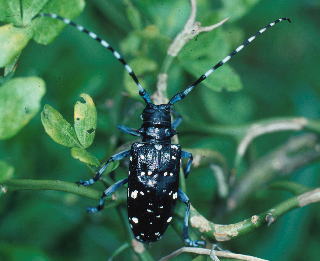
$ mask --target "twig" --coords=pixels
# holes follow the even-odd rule
[[[178,34],[172,42],[167,51],[167,54],[165,58],[160,72],[158,76],[157,88],[156,92],[152,96],[153,100],[158,104],[165,103],[167,102],[166,92],[167,88],[167,77],[168,77],[167,73],[171,65],[174,58],[178,55],[181,50],[187,43],[187,42],[191,40],[199,34],[203,32],[209,32],[217,28],[227,21],[228,17],[219,22],[215,24],[208,26],[202,27],[200,22],[196,21],[196,13],[197,11],[196,0],[190,0],[191,8],[190,16],[186,22],[184,27],[182,31]]]
[[[162,258],[158,261],[166,261],[183,253],[189,253],[201,255],[206,255],[210,256],[210,255],[212,251],[211,249],[201,248],[187,247],[183,247]],[[225,251],[215,251],[215,255],[219,257],[237,259],[237,260],[256,261],[267,261],[267,260],[254,257],[246,255],[238,254],[233,253]]]
[[[240,160],[244,155],[247,149],[250,144],[255,138],[268,133],[291,130],[296,131],[304,129],[308,122],[307,118],[300,118],[284,119],[274,120],[270,122],[266,122],[253,124],[248,128],[244,136],[238,146],[237,151],[236,162],[235,166],[238,166]]]
[[[254,190],[271,181],[274,177],[291,173],[295,170],[307,164],[320,158],[320,142],[316,135],[312,134],[308,134],[304,135],[298,136],[292,138],[285,144],[258,160],[252,166],[244,177],[235,187],[230,194],[227,204],[229,210],[233,210],[235,208],[251,194]]]
[[[204,217],[197,212],[194,208],[191,208],[191,212],[190,225],[194,228],[198,230],[204,237],[211,240],[222,241],[228,241],[248,233],[265,224],[269,225],[274,222],[278,218],[294,208],[298,208],[306,206],[312,203],[320,202],[320,188],[318,188],[302,194],[291,198],[287,200],[260,214],[254,215],[251,217],[237,223],[225,225],[215,224],[209,221]]]
[[[218,193],[221,198],[226,198],[229,192],[228,182],[227,181],[226,176],[222,168],[219,166],[215,164],[211,164],[210,167],[213,172],[217,182],[218,186]]]
[[[210,240],[223,241],[227,241],[250,232],[264,224],[270,224],[270,222],[274,222],[277,218],[286,213],[292,209],[306,206],[310,204],[320,202],[320,188],[318,188],[291,198],[283,202],[263,213],[254,216],[234,224],[222,225],[213,223],[209,221],[192,207],[191,206],[190,226],[202,234],[202,236]],[[30,189],[35,190],[54,190],[68,192],[93,199],[97,199],[100,197],[100,193],[94,190],[87,188],[78,186],[72,183],[54,180],[45,180],[41,181],[31,180],[8,180],[2,183],[9,191]],[[125,201],[126,193],[116,193],[119,195],[111,198],[112,203],[107,205],[107,207],[113,207]],[[143,249],[140,249],[141,246],[136,243],[138,242],[133,242],[134,246],[138,252],[140,250],[145,254]],[[182,214],[178,212],[176,213],[179,217]]]

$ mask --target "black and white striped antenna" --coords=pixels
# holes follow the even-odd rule
[[[191,84],[183,91],[178,93],[171,98],[168,104],[173,104],[185,98],[197,85],[203,81],[211,74],[226,63],[234,56],[247,46],[253,41],[260,35],[262,34],[268,29],[272,27],[276,24],[280,22],[285,21],[291,22],[292,21],[288,18],[280,18],[278,19],[259,30],[256,34],[250,37],[239,46],[227,56],[222,60],[212,67],[205,73],[198,78],[198,79]]]
[[[149,95],[145,89],[143,88],[138,79],[136,75],[132,69],[120,54],[120,53],[115,50],[108,42],[102,39],[96,34],[95,33],[88,30],[84,27],[68,19],[53,13],[40,13],[33,18],[34,19],[40,17],[50,17],[50,18],[59,20],[68,25],[70,25],[77,29],[79,31],[84,33],[88,35],[93,39],[97,41],[101,45],[112,52],[113,56],[124,66],[126,70],[138,87],[139,93],[139,94],[144,100],[147,104],[152,104],[152,102]]]

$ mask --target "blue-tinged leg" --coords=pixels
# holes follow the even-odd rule
[[[179,116],[173,121],[172,126],[172,127],[175,131],[179,125],[180,125],[182,121],[182,118],[183,117]]]
[[[186,203],[186,210],[184,220],[183,233],[183,237],[186,245],[192,247],[196,247],[203,246],[205,245],[205,241],[199,240],[191,240],[189,236],[189,231],[188,224],[190,212],[190,201],[187,195],[180,189],[178,191],[178,197],[185,205]]]
[[[118,161],[130,155],[130,150],[126,150],[128,151],[123,151],[119,153],[114,155],[106,162],[102,165],[101,165],[99,169],[96,173],[94,177],[88,180],[82,181],[81,179],[78,183],[78,184],[86,186],[92,185],[93,184],[100,179],[103,173],[109,164],[114,161]]]
[[[118,125],[117,128],[127,134],[129,134],[135,136],[141,136],[141,135],[138,130],[122,125]]]
[[[91,207],[87,208],[87,212],[91,213],[95,213],[102,210],[104,208],[106,196],[107,197],[111,195],[123,185],[127,183],[128,181],[128,177],[117,182],[111,186],[106,189],[103,193],[99,201],[99,203],[97,207]]]
[[[181,124],[182,120],[182,116],[174,110],[172,112],[173,116],[174,114],[175,119],[172,124],[172,127],[175,131],[180,124]]]
[[[193,157],[191,153],[186,151],[182,151],[181,157],[184,158],[188,158],[188,161],[186,166],[184,170],[184,174],[186,178],[187,178],[187,177],[190,172],[191,167],[193,159]]]

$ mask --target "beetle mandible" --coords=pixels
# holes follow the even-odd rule
[[[68,19],[55,14],[40,13],[36,17],[48,17],[59,20],[88,35],[110,51],[117,60],[122,63],[126,70],[138,87],[139,93],[146,105],[142,113],[142,126],[138,129],[131,128],[124,126],[117,126],[120,130],[128,134],[140,137],[143,141],[133,143],[130,149],[121,152],[114,155],[98,168],[93,178],[78,183],[84,186],[90,186],[100,179],[104,171],[111,162],[120,160],[129,157],[130,161],[128,178],[123,179],[106,189],[101,196],[98,206],[88,208],[88,212],[93,213],[103,210],[105,199],[126,183],[128,183],[127,196],[128,219],[135,238],[144,243],[157,241],[162,237],[172,219],[174,206],[178,199],[186,205],[183,232],[183,237],[186,245],[196,247],[204,244],[204,241],[189,239],[188,224],[190,208],[190,202],[187,196],[179,187],[179,171],[182,157],[188,159],[184,172],[185,178],[189,174],[193,158],[191,153],[182,150],[179,144],[172,144],[171,139],[176,133],[176,129],[181,122],[181,116],[171,122],[171,114],[175,103],[183,99],[200,83],[216,70],[227,62],[235,55],[269,28],[282,21],[290,21],[290,18],[280,18],[264,27],[245,41],[227,56],[212,67],[184,90],[173,96],[167,104],[154,105],[147,91],[141,85],[135,73],[118,52],[107,42],[92,32]]]

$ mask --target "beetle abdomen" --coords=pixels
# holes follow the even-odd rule
[[[128,189],[128,215],[131,228],[136,239],[142,242],[150,242],[159,240],[167,228],[172,219],[173,209],[177,199],[179,180],[179,173],[181,153],[180,145],[162,144],[134,143],[131,149],[131,153],[129,170]]]

